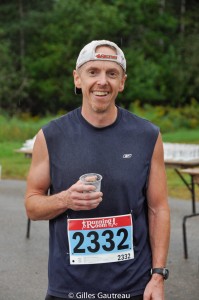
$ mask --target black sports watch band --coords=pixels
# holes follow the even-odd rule
[[[163,276],[164,280],[167,280],[169,276],[169,270],[166,268],[152,268],[151,271],[151,275],[155,274],[159,274]]]

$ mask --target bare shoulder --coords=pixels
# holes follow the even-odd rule
[[[162,175],[159,179],[160,179],[163,177],[163,173],[165,173],[164,155],[163,144],[161,134],[159,133],[154,149],[151,162],[151,170],[150,172],[153,177],[154,175],[157,180],[157,176]]]
[[[167,201],[167,191],[166,174],[164,160],[164,155],[163,144],[161,135],[160,133],[156,142],[151,162],[150,175],[149,173],[148,192],[147,190],[148,198],[148,202],[153,205],[157,205],[158,204],[160,205],[166,201]]]
[[[159,133],[155,146],[152,158],[152,162],[153,164],[154,160],[160,160],[159,163],[162,162],[164,163],[164,156],[163,145],[161,133]]]
[[[49,187],[50,183],[50,176],[49,169],[50,171],[49,164],[49,157],[46,143],[44,135],[42,130],[40,130],[37,135],[36,138],[34,145],[31,164],[27,180],[27,186],[29,190],[34,189],[40,189],[44,191],[44,194]]]
[[[48,157],[48,153],[47,148],[46,141],[42,130],[40,130],[37,135],[36,138],[34,145],[32,157],[32,160],[43,158],[47,158]]]

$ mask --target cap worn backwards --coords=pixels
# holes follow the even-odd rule
[[[113,42],[106,40],[95,40],[86,45],[80,52],[76,62],[76,70],[86,63],[86,62],[99,60],[108,61],[112,61],[117,63],[121,66],[125,73],[126,71],[126,60],[123,51]],[[96,48],[100,46],[108,46],[113,48],[116,50],[116,54],[108,54],[100,53],[96,52]],[[82,94],[81,88],[79,88],[75,87],[75,94]]]
[[[114,43],[110,41],[106,40],[95,40],[86,45],[81,51],[78,57],[76,64],[76,69],[77,69],[87,62],[92,61],[99,60],[112,61],[118,63],[123,69],[125,73],[126,71],[126,62],[124,54],[122,50]],[[116,54],[110,54],[110,55],[102,53],[96,53],[96,48],[100,46],[108,46],[112,47],[116,50]]]

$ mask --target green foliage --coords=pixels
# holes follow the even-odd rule
[[[174,132],[182,132],[179,138],[181,140],[183,139],[183,135],[183,131],[192,130],[193,134],[193,139],[198,139],[199,143],[199,106],[195,100],[192,100],[192,105],[187,105],[183,107],[174,108],[166,106],[153,106],[149,104],[141,105],[140,100],[130,104],[130,111],[137,115],[150,121],[159,126],[162,133],[169,138],[174,135]],[[49,115],[45,117],[46,118],[37,116],[33,117],[28,113],[20,113],[17,117],[17,115],[11,117],[3,111],[0,115],[0,127],[4,129],[0,131],[0,142],[10,141],[14,141],[23,143],[27,139],[33,138],[41,127],[46,124],[51,120],[56,118],[66,113],[64,110],[60,110],[58,114],[54,115]],[[184,137],[186,139],[190,138],[192,137]],[[177,139],[176,135],[174,139]]]
[[[0,117],[0,126],[3,130],[0,131],[0,142],[6,142],[4,141],[13,142],[19,142],[23,143],[26,139],[32,139],[43,125],[48,123],[51,120],[57,117],[58,116],[49,116],[44,118],[32,117],[28,114],[27,113],[23,113],[19,117],[15,116],[11,117],[5,114],[1,114]]]
[[[163,135],[163,140],[164,142],[177,143],[184,143],[195,144],[199,144],[199,128],[194,128],[196,129],[183,129],[175,130],[171,132],[165,133]]]
[[[25,179],[27,175],[31,160],[20,153],[16,153],[15,150],[20,148],[26,140],[32,138],[42,126],[58,116],[50,115],[44,118],[37,117],[31,117],[29,113],[23,113],[17,116],[10,117],[3,111],[0,116],[0,126],[3,130],[0,131],[0,163],[2,166],[2,176],[4,179],[9,178]],[[162,106],[152,106],[148,104],[141,106],[139,101],[134,102],[131,106],[131,110],[138,115],[154,122],[159,126],[163,135],[163,142],[194,143],[199,144],[199,120],[197,116],[199,115],[199,108],[196,101],[192,100],[192,105],[188,105],[183,108],[181,107],[176,109]],[[168,169],[167,171],[169,195],[175,197],[189,199],[190,195],[188,191],[180,179],[176,175],[173,170]],[[66,111],[60,111],[60,114],[64,114]],[[182,126],[179,129],[178,126]]]
[[[16,84],[17,80],[17,77],[16,72],[13,66],[13,63],[10,51],[10,46],[8,41],[4,40],[0,44],[0,107],[4,108],[5,109],[13,108],[16,106],[12,103],[13,97],[13,89]],[[0,28],[0,39],[4,36],[4,32]]]
[[[191,104],[187,105],[183,107],[174,108],[166,106],[153,106],[149,104],[140,105],[140,101],[136,101],[130,105],[130,110],[134,113],[140,116],[149,120],[153,123],[160,127],[161,133],[166,133],[173,132],[177,130],[188,129],[195,129],[198,135],[198,141],[199,139],[199,106],[197,102],[193,99]]]
[[[11,142],[5,141],[7,142],[1,142],[0,140],[0,163],[2,167],[2,178],[5,179],[7,178],[12,179],[25,179],[28,173],[28,170],[30,166],[30,160],[29,158],[25,158],[23,154],[16,153],[14,149],[19,149],[21,146],[20,142]]]
[[[160,7],[161,1],[153,0],[139,0],[135,1],[117,0],[34,0],[8,1],[3,0],[0,5],[0,108],[6,109],[11,115],[18,111],[29,112],[33,115],[44,115],[49,112],[54,114],[61,109],[69,110],[81,104],[81,97],[75,97],[73,90],[74,86],[72,74],[78,54],[84,45],[94,39],[110,39],[123,48],[127,59],[127,71],[128,77],[125,91],[119,97],[119,102],[128,108],[132,101],[139,99],[141,103],[176,106],[189,104],[193,97],[198,103],[199,85],[199,77],[198,73],[199,61],[198,53],[199,49],[198,31],[199,31],[197,12],[199,8],[197,1],[186,2],[186,13],[182,16],[181,1],[175,2],[167,0],[164,7]],[[180,28],[185,25],[184,31]]]

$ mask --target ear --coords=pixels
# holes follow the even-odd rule
[[[124,74],[121,79],[119,90],[119,92],[122,92],[123,91],[125,86],[125,82],[127,78],[127,74]]]
[[[73,73],[74,80],[74,84],[77,88],[81,88],[81,81],[79,72],[76,70],[74,70]]]

